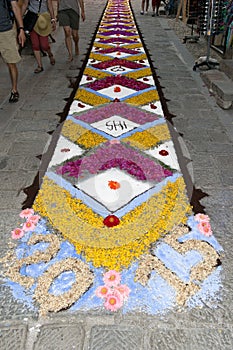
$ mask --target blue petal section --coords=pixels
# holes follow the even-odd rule
[[[220,301],[222,296],[221,293],[222,286],[221,283],[221,279],[220,275],[222,270],[222,268],[220,265],[216,270],[214,270],[212,274],[210,274],[203,282],[200,291],[193,296],[187,303],[187,306],[192,307],[196,307],[200,306],[207,305],[210,307],[216,307],[216,300]]]
[[[16,300],[19,300],[25,304],[28,308],[33,310],[37,310],[34,303],[33,296],[28,294],[28,292],[19,284],[9,280],[6,282],[6,286],[7,286],[11,289],[13,296]]]
[[[195,220],[194,216],[190,216],[187,223],[190,228],[191,228],[191,232],[188,234],[182,237],[177,241],[182,242],[184,242],[191,239],[204,241],[208,243],[218,252],[222,252],[223,250],[222,246],[218,243],[216,239],[213,235],[209,237],[206,236],[199,231],[197,227],[198,225],[197,221]]]
[[[166,310],[174,306],[175,300],[175,292],[173,288],[163,279],[159,275],[152,271],[148,284],[144,287],[139,283],[134,281],[135,271],[138,265],[139,264],[135,264],[128,270],[124,270],[122,274],[122,284],[126,284],[131,290],[128,299],[124,304],[122,312],[124,313],[136,311],[146,312],[150,314],[155,314],[162,313]]]
[[[123,313],[132,312],[145,312],[152,315],[159,314],[163,314],[176,305],[176,291],[156,271],[152,271],[151,275],[146,286],[134,281],[135,273],[139,263],[135,263],[121,272],[121,284],[127,285],[130,289],[130,293],[128,298],[121,309]],[[56,262],[61,261],[69,257],[74,257],[85,262],[84,258],[76,253],[75,247],[67,241],[63,241],[55,257],[47,263],[41,263],[22,266],[20,273],[26,276],[33,277],[35,281],[34,285],[30,289],[25,289],[17,283],[7,280],[5,284],[10,287],[15,298],[21,301],[28,307],[36,310],[33,300],[34,293],[37,283],[37,278],[43,274],[46,270]],[[155,249],[154,252],[161,261],[182,280],[187,283],[189,280],[190,269],[202,259],[202,255],[193,250],[188,252],[184,255],[180,254],[166,243],[161,242]],[[95,295],[95,291],[99,286],[104,285],[103,279],[104,269],[100,268],[96,269],[90,262],[89,267],[94,276],[94,282],[90,287],[72,306],[69,310],[74,311],[78,310],[81,311],[104,309],[104,299],[100,298]],[[201,306],[205,303],[213,303],[220,298],[221,281],[220,276],[221,267],[218,267],[206,280],[202,282],[200,291],[187,301],[189,307]],[[50,287],[49,292],[55,296],[61,295],[69,290],[75,281],[75,274],[71,271],[67,271],[60,274],[53,282]],[[32,233],[27,233],[19,243],[16,252],[18,259],[31,255],[36,251],[46,249],[48,243],[41,243],[28,247],[27,242]],[[185,241],[189,239],[197,239],[206,241],[216,248],[221,248],[213,237],[208,238],[199,233],[196,228],[197,224],[192,217],[189,221],[192,231],[188,234],[182,237],[179,241]],[[41,219],[33,233],[49,235],[45,220]]]
[[[89,290],[72,306],[70,310],[73,311],[80,310],[80,311],[84,310],[88,310],[95,309],[101,307],[102,309],[103,305],[103,299],[100,298],[95,295],[95,292],[98,287],[104,285],[103,278],[104,269],[94,269],[94,271],[95,279],[93,284]]]
[[[164,263],[166,267],[175,273],[183,282],[188,283],[190,279],[190,272],[191,268],[195,266],[198,263],[203,260],[203,258],[201,254],[196,251],[193,250],[189,251],[185,254],[181,254],[174,249],[169,245],[165,243],[161,243],[158,247],[155,252],[156,256]]]
[[[71,271],[66,271],[62,273],[55,279],[54,280],[48,292],[56,296],[62,295],[64,293],[68,291],[72,288],[72,286],[76,279],[75,278],[75,273]]]

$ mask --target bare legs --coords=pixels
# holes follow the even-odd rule
[[[141,7],[141,14],[144,14],[144,10],[146,7],[146,12],[148,12],[149,4],[149,0],[142,0]]]
[[[64,29],[65,37],[65,41],[66,47],[68,51],[68,60],[71,61],[73,60],[72,49],[72,31],[70,27],[68,26],[64,26],[63,29]]]
[[[12,86],[12,90],[13,92],[17,92],[18,73],[18,71],[17,67],[15,63],[7,63],[10,75]]]
[[[161,0],[152,0],[152,9],[153,13],[152,15],[154,18],[155,14],[158,16],[159,16],[159,9],[161,2]]]
[[[37,66],[41,68],[42,66],[41,52],[39,51],[35,51],[34,49],[34,55],[36,59],[37,63]]]
[[[78,47],[79,39],[78,30],[72,30],[73,42],[74,40],[75,48],[75,55],[79,55],[79,45]]]
[[[79,53],[79,48],[78,44],[79,40],[78,30],[73,30],[68,26],[64,26],[63,29],[64,29],[65,37],[65,42],[68,53],[68,60],[70,63],[73,59],[73,56],[72,41],[73,40],[75,47],[75,55],[78,55]]]
[[[37,73],[39,73],[43,71],[42,61],[41,56],[41,50],[47,53],[49,57],[51,65],[53,65],[55,64],[55,60],[51,51],[50,44],[49,46],[48,36],[41,36],[39,35],[33,30],[30,34],[32,45],[33,50],[35,58],[37,63],[37,67],[34,72]]]

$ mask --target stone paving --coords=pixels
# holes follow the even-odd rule
[[[195,59],[177,37],[165,17],[139,16],[140,4],[132,2],[135,16],[144,40],[156,68],[169,111],[176,116],[173,120],[175,128],[183,135],[183,146],[187,151],[187,157],[193,160],[189,169],[193,176],[195,186],[208,194],[201,202],[210,216],[215,235],[225,251],[223,262],[224,279],[221,300],[215,311],[207,306],[180,313],[170,313],[165,316],[150,317],[141,315],[114,315],[74,314],[71,318],[65,311],[45,320],[40,319],[23,305],[16,302],[7,288],[0,284],[1,305],[0,316],[0,348],[5,350],[12,349],[102,349],[209,349],[232,349],[232,303],[231,299],[232,281],[231,267],[232,263],[231,238],[233,220],[232,211],[233,187],[232,171],[233,137],[232,110],[224,111],[219,108],[199,77],[199,73],[191,71]],[[15,227],[22,204],[26,197],[22,190],[32,184],[40,165],[40,156],[47,148],[51,138],[49,132],[55,129],[66,106],[66,99],[72,96],[72,86],[81,68],[93,35],[104,8],[103,2],[99,0],[87,7],[87,21],[81,26],[80,35],[81,54],[79,59],[71,65],[65,63],[65,48],[63,42],[63,34],[59,28],[55,34],[56,42],[52,46],[56,59],[56,65],[52,67],[45,63],[45,72],[38,76],[34,76],[34,58],[28,53],[23,54],[23,59],[19,66],[20,72],[20,101],[15,105],[8,105],[8,96],[10,87],[6,67],[0,62],[1,79],[0,84],[0,117],[1,139],[0,162],[1,194],[0,198],[1,256],[6,252],[9,233]]]

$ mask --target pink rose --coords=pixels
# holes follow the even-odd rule
[[[118,273],[118,272],[114,270],[109,270],[111,271],[106,272],[104,275],[103,279],[105,284],[110,287],[115,286],[116,286],[120,283],[121,277],[120,273]]]
[[[23,229],[19,228],[15,228],[12,232],[11,230],[12,238],[13,239],[19,239],[23,237],[24,235],[24,233]]]
[[[127,298],[128,297],[130,292],[130,288],[126,285],[120,285],[114,288],[121,294],[123,298]]]
[[[20,214],[18,215],[22,218],[27,218],[34,214],[34,210],[29,208],[22,210]]]
[[[113,311],[117,311],[121,306],[122,308],[123,302],[123,298],[122,298],[120,293],[116,291],[112,292],[114,293],[108,295],[104,304],[105,308],[108,310]]]
[[[41,217],[38,215],[33,215],[28,218],[28,223],[30,221],[32,223],[37,224]]]
[[[100,297],[101,298],[106,298],[111,292],[109,287],[105,285],[101,286],[99,286],[96,290],[95,292],[96,296]]]
[[[202,221],[210,221],[209,216],[201,213],[199,213],[195,215],[195,221],[201,222]]]
[[[198,227],[199,231],[203,234],[208,237],[212,235],[211,225],[210,225],[209,221],[201,221],[200,223],[199,221]]]
[[[29,231],[33,231],[35,228],[35,224],[32,222],[29,221],[25,222],[23,226],[23,230],[26,232]]]

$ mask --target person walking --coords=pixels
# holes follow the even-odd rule
[[[161,0],[152,0],[152,12],[153,10],[152,15],[152,17],[159,16],[159,8],[161,4]]]
[[[141,10],[140,14],[143,15],[145,14],[143,13],[148,14],[149,2],[149,0],[142,0],[141,5]],[[145,8],[146,10],[144,13]]]
[[[68,53],[68,62],[73,61],[73,54],[72,39],[75,47],[75,55],[79,55],[79,34],[80,12],[81,10],[81,17],[84,22],[85,20],[85,15],[84,4],[83,0],[58,0],[58,17],[59,25],[63,27],[65,36],[65,42]]]
[[[10,103],[19,101],[19,93],[17,88],[18,80],[18,70],[16,65],[21,59],[18,49],[18,43],[22,46],[23,47],[26,40],[23,25],[23,21],[20,8],[16,0],[0,0],[0,53],[4,62],[7,64],[11,80],[11,86],[12,84],[11,92],[9,100]],[[12,21],[9,10],[10,6],[13,12],[17,22],[18,26],[18,41],[17,43],[17,37],[15,25]]]
[[[36,61],[37,61],[37,67],[33,72],[37,74],[43,72],[44,69],[42,63],[41,52],[46,52],[50,60],[51,65],[55,65],[55,60],[50,47],[48,37],[51,31],[56,29],[56,20],[54,16],[54,12],[53,7],[52,0],[24,0],[22,6],[22,12],[23,16],[27,9],[28,10],[34,13],[40,13],[41,15],[39,19],[36,22],[34,27],[30,33],[30,36],[32,47]],[[50,31],[50,21],[52,26]]]

